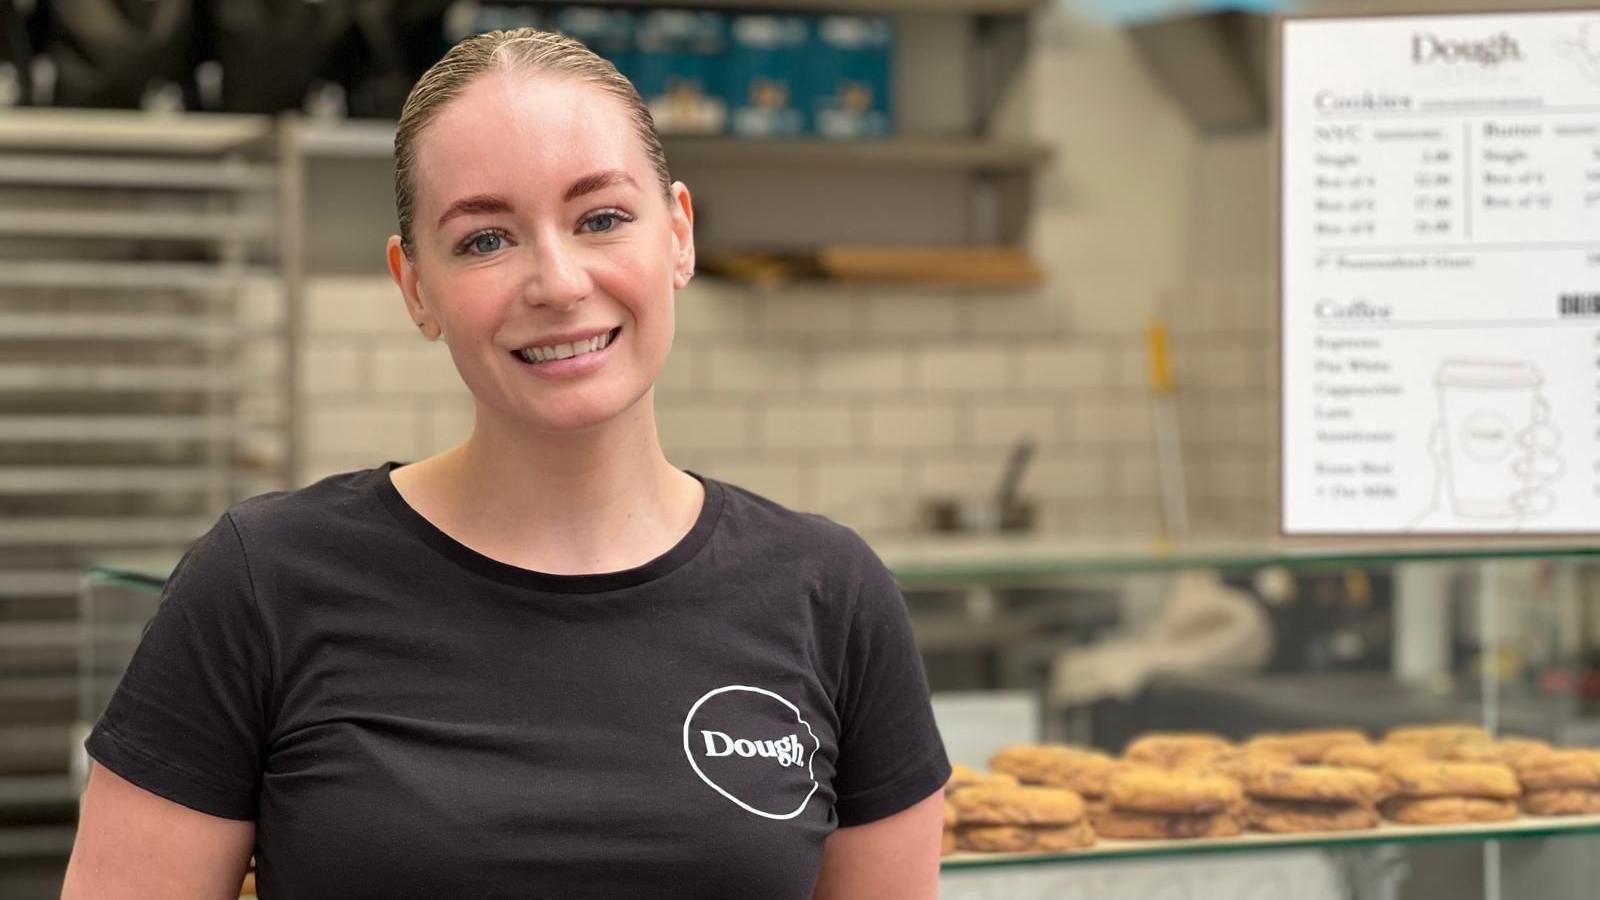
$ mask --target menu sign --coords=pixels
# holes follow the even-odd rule
[[[1282,412],[1283,530],[1289,534],[1600,532],[1600,15],[1597,11],[1286,20],[1281,41]]]

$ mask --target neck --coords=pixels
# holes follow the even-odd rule
[[[552,574],[583,574],[617,571],[638,566],[671,548],[693,525],[702,501],[701,484],[666,461],[656,432],[652,391],[610,422],[577,432],[528,434],[480,407],[472,435],[464,444],[417,465],[433,467],[432,473],[419,473],[420,480],[433,486],[418,490],[423,514],[448,533],[479,552],[511,564]]]

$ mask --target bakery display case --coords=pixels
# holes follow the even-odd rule
[[[1237,743],[1267,731],[1349,728],[1375,738],[1418,723],[1452,722],[1563,746],[1600,746],[1600,579],[1600,550],[1573,544],[1309,546],[1300,545],[1066,546],[1039,539],[955,538],[876,546],[904,587],[937,697],[956,689],[979,711],[977,732],[941,720],[954,761],[985,770],[994,749],[1011,744],[1068,743],[1115,753],[1149,731],[1205,731]],[[1505,821],[1407,824],[1386,817],[1346,831],[1261,832],[1173,839],[1099,839],[1087,846],[1044,852],[955,852],[943,861],[944,896],[1111,897],[1223,896],[1332,898],[1535,897],[1547,900],[1590,896],[1600,843],[1600,812],[1540,816],[1520,807]],[[153,608],[172,559],[107,559],[83,581],[83,718],[92,722]],[[1028,700],[1029,721],[984,719],[985,697]]]

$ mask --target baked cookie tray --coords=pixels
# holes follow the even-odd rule
[[[1600,835],[1600,815],[1547,817],[1525,816],[1510,822],[1457,825],[1406,825],[1385,823],[1376,828],[1356,831],[1276,834],[1250,832],[1236,837],[1168,840],[1125,840],[1103,839],[1091,847],[1064,853],[980,853],[960,852],[944,857],[942,867],[947,870],[1004,866],[1041,866],[1143,858],[1177,857],[1204,854],[1252,853],[1296,849],[1336,849],[1376,845],[1460,841],[1514,840],[1582,835]]]

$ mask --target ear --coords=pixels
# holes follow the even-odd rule
[[[408,313],[425,338],[430,341],[436,340],[442,335],[441,327],[426,306],[421,295],[417,269],[405,252],[399,235],[390,235],[386,249],[388,266],[392,277],[401,291]]]
[[[672,186],[672,203],[671,207],[673,242],[673,287],[680,290],[687,285],[694,274],[696,262],[693,227],[694,215],[692,200],[689,190],[682,182],[675,182]]]

